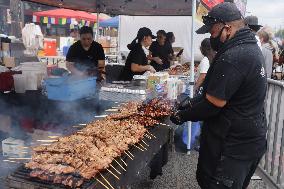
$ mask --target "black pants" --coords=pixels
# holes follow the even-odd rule
[[[257,158],[253,160],[239,160],[228,157],[222,156],[218,162],[216,162],[216,170],[206,170],[206,167],[201,164],[206,164],[211,162],[203,162],[199,159],[197,173],[197,179],[198,183],[202,189],[246,189],[250,182],[250,180],[254,173],[261,158]],[[208,172],[214,173],[211,175],[207,175]]]

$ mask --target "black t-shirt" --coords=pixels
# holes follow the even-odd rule
[[[204,89],[207,94],[227,101],[227,104],[222,109],[218,116],[204,122],[207,138],[212,134],[218,136],[222,139],[222,147],[223,155],[228,155],[240,159],[248,159],[261,156],[264,152],[266,148],[266,122],[264,114],[264,103],[266,92],[267,82],[264,67],[264,61],[261,50],[259,49],[252,33],[247,29],[243,29],[238,32],[234,38],[229,41],[221,51],[217,54],[215,59],[209,69],[204,84]],[[211,142],[213,146],[215,145]]]
[[[66,60],[70,62],[75,62],[75,67],[79,68],[77,69],[82,69],[86,68],[86,69],[90,68],[94,68],[98,66],[98,60],[105,60],[105,56],[103,48],[100,44],[94,41],[92,43],[90,48],[86,51],[82,46],[80,41],[77,41],[70,47],[66,57]]]
[[[157,64],[155,61],[151,61],[151,65],[155,68],[156,71],[161,71],[170,67],[170,62],[169,57],[171,53],[172,55],[172,48],[169,43],[166,42],[163,46],[159,45],[160,44],[156,41],[153,41],[149,49],[152,53],[152,57],[158,57],[162,60],[163,64],[161,65]]]
[[[148,65],[148,60],[146,55],[143,49],[141,44],[138,43],[134,45],[127,58],[124,69],[120,77],[121,80],[129,81],[132,80],[134,75],[141,75],[145,73],[146,72],[132,72],[131,68],[131,64],[146,65]]]

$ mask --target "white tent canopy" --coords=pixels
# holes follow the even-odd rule
[[[127,48],[127,44],[131,43],[131,41],[136,37],[138,29],[142,27],[149,27],[155,36],[157,31],[162,29],[168,32],[173,32],[176,38],[176,42],[172,45],[175,47],[180,47],[184,48],[183,58],[185,62],[191,61],[191,34],[192,20],[191,16],[120,16],[119,39],[119,43],[120,51],[129,51]],[[203,35],[199,35],[195,34],[194,36],[195,40],[194,47],[195,56],[194,56],[196,60],[200,60],[202,56],[199,49],[201,41],[207,36]],[[195,25],[195,30],[201,25],[197,23]]]

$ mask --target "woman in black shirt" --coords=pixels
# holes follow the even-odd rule
[[[157,71],[161,71],[170,67],[170,58],[172,51],[172,50],[171,46],[166,43],[166,32],[163,30],[159,30],[157,33],[157,40],[152,43],[149,49],[150,50],[151,60],[151,64],[156,70]]]
[[[145,51],[147,51],[147,49],[146,48],[150,46],[152,42],[152,39],[156,37],[154,35],[153,37],[151,30],[148,28],[144,27],[139,29],[137,36],[133,41],[128,47],[130,50],[130,52],[127,58],[125,66],[120,78],[123,80],[128,81],[132,80],[134,75],[143,75],[146,71],[155,72],[155,70],[152,66],[148,64],[148,60]],[[138,43],[136,43],[136,40],[138,40]]]

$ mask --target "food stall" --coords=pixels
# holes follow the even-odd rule
[[[30,94],[1,95],[1,102],[10,110],[2,114],[10,117],[19,115],[15,120],[24,131],[23,136],[6,137],[2,145],[16,151],[13,156],[2,156],[2,167],[13,164],[12,168],[8,171],[9,175],[6,180],[9,187],[14,188],[104,188],[125,188],[132,184],[142,168],[150,164],[153,159],[158,158],[158,166],[162,166],[167,158],[166,147],[169,142],[171,126],[166,121],[171,112],[172,105],[170,100],[161,100],[161,96],[168,95],[168,91],[172,91],[168,99],[175,99],[179,90],[184,91],[186,87],[179,80],[184,71],[189,72],[189,66],[178,66],[173,68],[167,73],[160,73],[149,75],[145,78],[138,78],[130,83],[114,83],[97,87],[98,95],[91,98],[80,99],[70,102],[62,102],[51,100],[37,91]],[[166,0],[159,9],[153,9],[152,5],[144,2],[135,4],[137,12],[128,12],[128,14],[143,14],[138,11],[142,5],[146,5],[144,13],[158,15],[175,15],[177,9],[182,9],[180,15],[191,15],[191,2],[180,1],[174,6],[169,8],[170,3]],[[93,7],[88,2],[66,1],[60,7],[94,11]],[[107,2],[103,4],[106,8],[113,7],[112,11],[117,14],[122,13],[120,6],[122,2],[116,1],[111,3]],[[58,6],[56,1],[32,1],[49,5]],[[118,94],[125,98],[120,100],[115,98],[109,99],[113,95],[118,96]],[[135,6],[131,3],[123,4],[126,8]],[[170,89],[165,81],[169,81],[174,88]],[[130,98],[125,99],[126,94],[132,96],[134,100]],[[169,73],[176,75],[170,77]],[[30,119],[21,119],[26,117]]]

